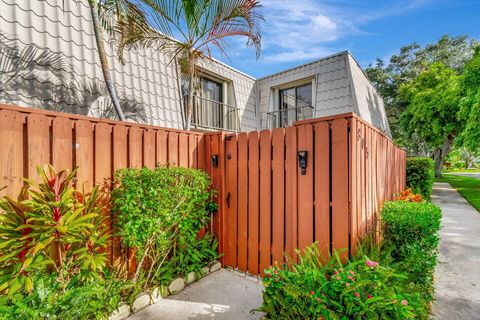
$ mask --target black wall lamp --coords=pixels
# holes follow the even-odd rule
[[[218,155],[212,155],[211,158],[211,164],[213,168],[218,168]]]
[[[307,162],[308,152],[306,151],[298,151],[298,165],[301,170],[301,174],[304,175],[306,174]]]

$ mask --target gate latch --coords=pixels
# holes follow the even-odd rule
[[[307,162],[308,152],[306,151],[298,151],[298,165],[301,170],[301,174],[304,175],[306,175]]]

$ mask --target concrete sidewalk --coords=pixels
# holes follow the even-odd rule
[[[441,207],[443,216],[442,221],[442,228],[440,232],[440,248],[439,261],[435,276],[435,301],[433,307],[433,318],[449,320],[454,319],[480,319],[480,214],[453,188],[447,183],[435,183],[433,188],[432,201]]]
[[[257,312],[251,315],[251,310],[260,307],[262,300],[262,283],[253,278],[244,277],[233,272],[221,269],[192,284],[179,293],[162,300],[131,316],[128,320],[172,320],[201,319],[222,319],[229,320],[260,319],[263,315]]]

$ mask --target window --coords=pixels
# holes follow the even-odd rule
[[[311,118],[313,115],[312,92],[312,83],[311,83],[278,91],[280,95],[279,100],[280,104],[279,109],[280,118],[279,119],[279,126],[284,127],[291,125],[293,122],[304,119]]]

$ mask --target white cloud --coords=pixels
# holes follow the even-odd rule
[[[418,8],[433,0],[408,0],[396,1],[392,4],[373,7],[361,2],[348,0],[333,1],[329,0],[262,0],[265,22],[262,27],[264,55],[262,60],[266,62],[276,62],[299,61],[321,57],[334,51],[333,44],[347,34],[361,33],[361,26],[371,21],[381,19],[389,16],[401,14],[407,11]],[[341,50],[345,49],[340,46]]]

